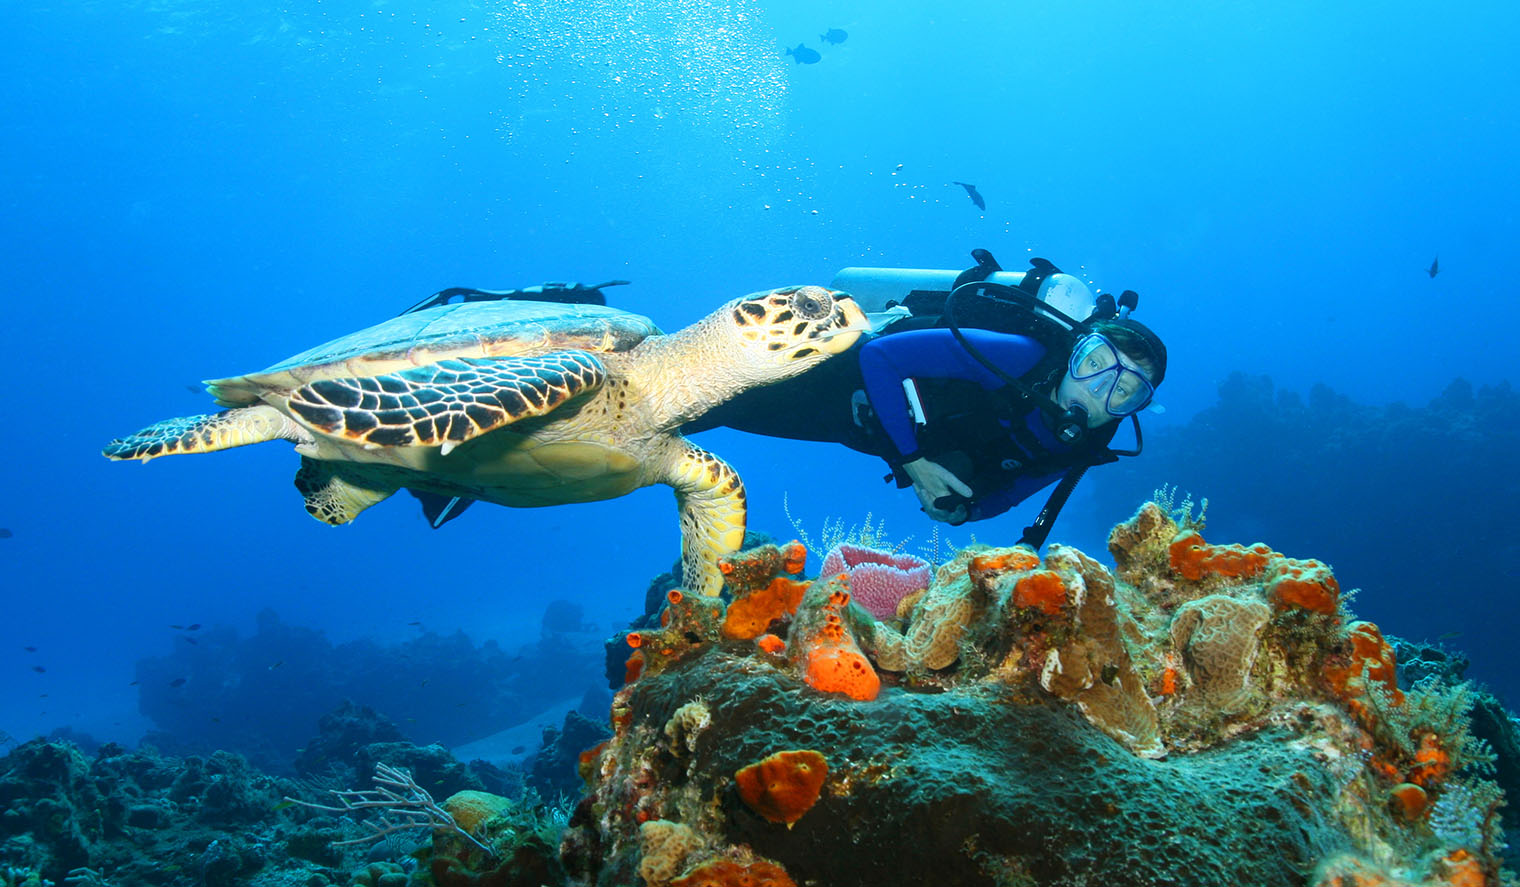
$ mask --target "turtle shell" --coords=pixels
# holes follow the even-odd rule
[[[209,391],[224,408],[259,402],[263,393],[273,390],[286,391],[322,379],[372,377],[456,357],[532,356],[571,348],[597,353],[622,352],[661,332],[649,318],[607,306],[505,300],[453,304],[402,315],[296,354],[260,372],[205,382]]]

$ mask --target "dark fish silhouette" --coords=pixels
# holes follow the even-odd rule
[[[41,666],[31,666],[32,670],[37,673],[41,674],[46,672],[46,668]]]
[[[202,627],[200,623],[192,623],[186,627],[185,631],[197,631]]]
[[[815,50],[806,47],[804,43],[800,43],[796,49],[787,49],[785,54],[793,57],[796,63],[803,64],[814,64],[821,61],[821,55]]]
[[[984,199],[977,189],[975,185],[957,181],[952,183],[963,187],[972,201],[979,209],[985,210],[986,204]]]
[[[171,624],[167,626],[174,630],[184,630],[184,626],[176,624]]]
[[[1432,262],[1430,267],[1427,269],[1427,273],[1430,278],[1434,278],[1439,272],[1439,261],[1437,256]]]
[[[836,28],[830,28],[824,34],[820,35],[820,40],[824,42],[836,45],[843,43],[847,39],[848,35],[846,31]]]
[[[38,648],[30,645],[23,648],[27,653],[33,653],[37,652]]]
[[[184,685],[187,681],[187,679],[183,677],[179,677],[172,680],[169,684],[170,687],[176,688]]]
[[[12,538],[14,534],[9,528],[0,527],[0,539]]]

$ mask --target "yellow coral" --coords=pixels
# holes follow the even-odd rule
[[[644,822],[639,826],[639,838],[642,857],[637,870],[648,887],[664,887],[682,871],[687,857],[694,851],[703,848],[703,842],[695,831],[684,824],[661,819]]]

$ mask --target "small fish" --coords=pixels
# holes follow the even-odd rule
[[[192,384],[188,383],[184,385],[185,390],[194,395],[201,396],[206,393],[205,386],[200,384]]]
[[[187,679],[183,677],[178,677],[169,682],[169,686],[172,688],[176,688],[184,685],[187,681]]]
[[[815,50],[806,47],[804,43],[800,43],[796,49],[787,49],[785,54],[793,57],[795,62],[799,64],[815,64],[821,61],[821,55]]]
[[[287,798],[275,804],[272,808],[273,811],[281,811],[296,805],[296,801]]]
[[[23,648],[26,652],[31,653],[35,653],[38,649],[37,647],[28,645]]]
[[[170,624],[168,627],[174,630],[180,631],[184,630],[184,626],[176,624]]]
[[[519,754],[523,753],[527,748],[523,745],[518,745],[513,747],[509,754]]]
[[[0,539],[12,538],[14,534],[10,528],[0,527]]]
[[[189,637],[182,637],[181,639],[185,642],[192,645],[198,645],[198,641],[196,639]]]
[[[819,37],[821,41],[836,45],[843,43],[847,39],[848,35],[846,31],[836,28],[831,28]]]
[[[900,163],[895,166],[894,172],[900,172],[904,167],[904,163]]]
[[[187,626],[185,630],[188,631],[197,631],[202,627],[200,623],[192,623]]]
[[[33,671],[40,674],[46,672],[46,668],[40,665],[36,665],[31,667]]]
[[[1439,272],[1439,260],[1437,255],[1433,260],[1430,266],[1427,270],[1427,273],[1430,278],[1434,278]]]
[[[268,665],[268,670],[275,670],[279,668],[283,665],[283,660],[279,660],[269,666]]]
[[[1449,631],[1439,635],[1437,638],[1438,641],[1452,640],[1461,637],[1463,633],[1460,631]]]
[[[410,626],[422,626],[423,622],[415,620],[407,623]]]
[[[986,210],[986,204],[984,199],[977,189],[975,185],[957,181],[952,183],[962,187],[967,193],[969,197],[978,209]]]

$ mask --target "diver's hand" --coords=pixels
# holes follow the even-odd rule
[[[967,502],[963,501],[950,508],[943,508],[936,504],[943,497],[960,497],[969,501],[973,496],[973,491],[950,470],[926,458],[920,458],[903,464],[902,468],[912,482],[913,488],[927,514],[933,519],[957,525],[965,522],[969,515]]]

